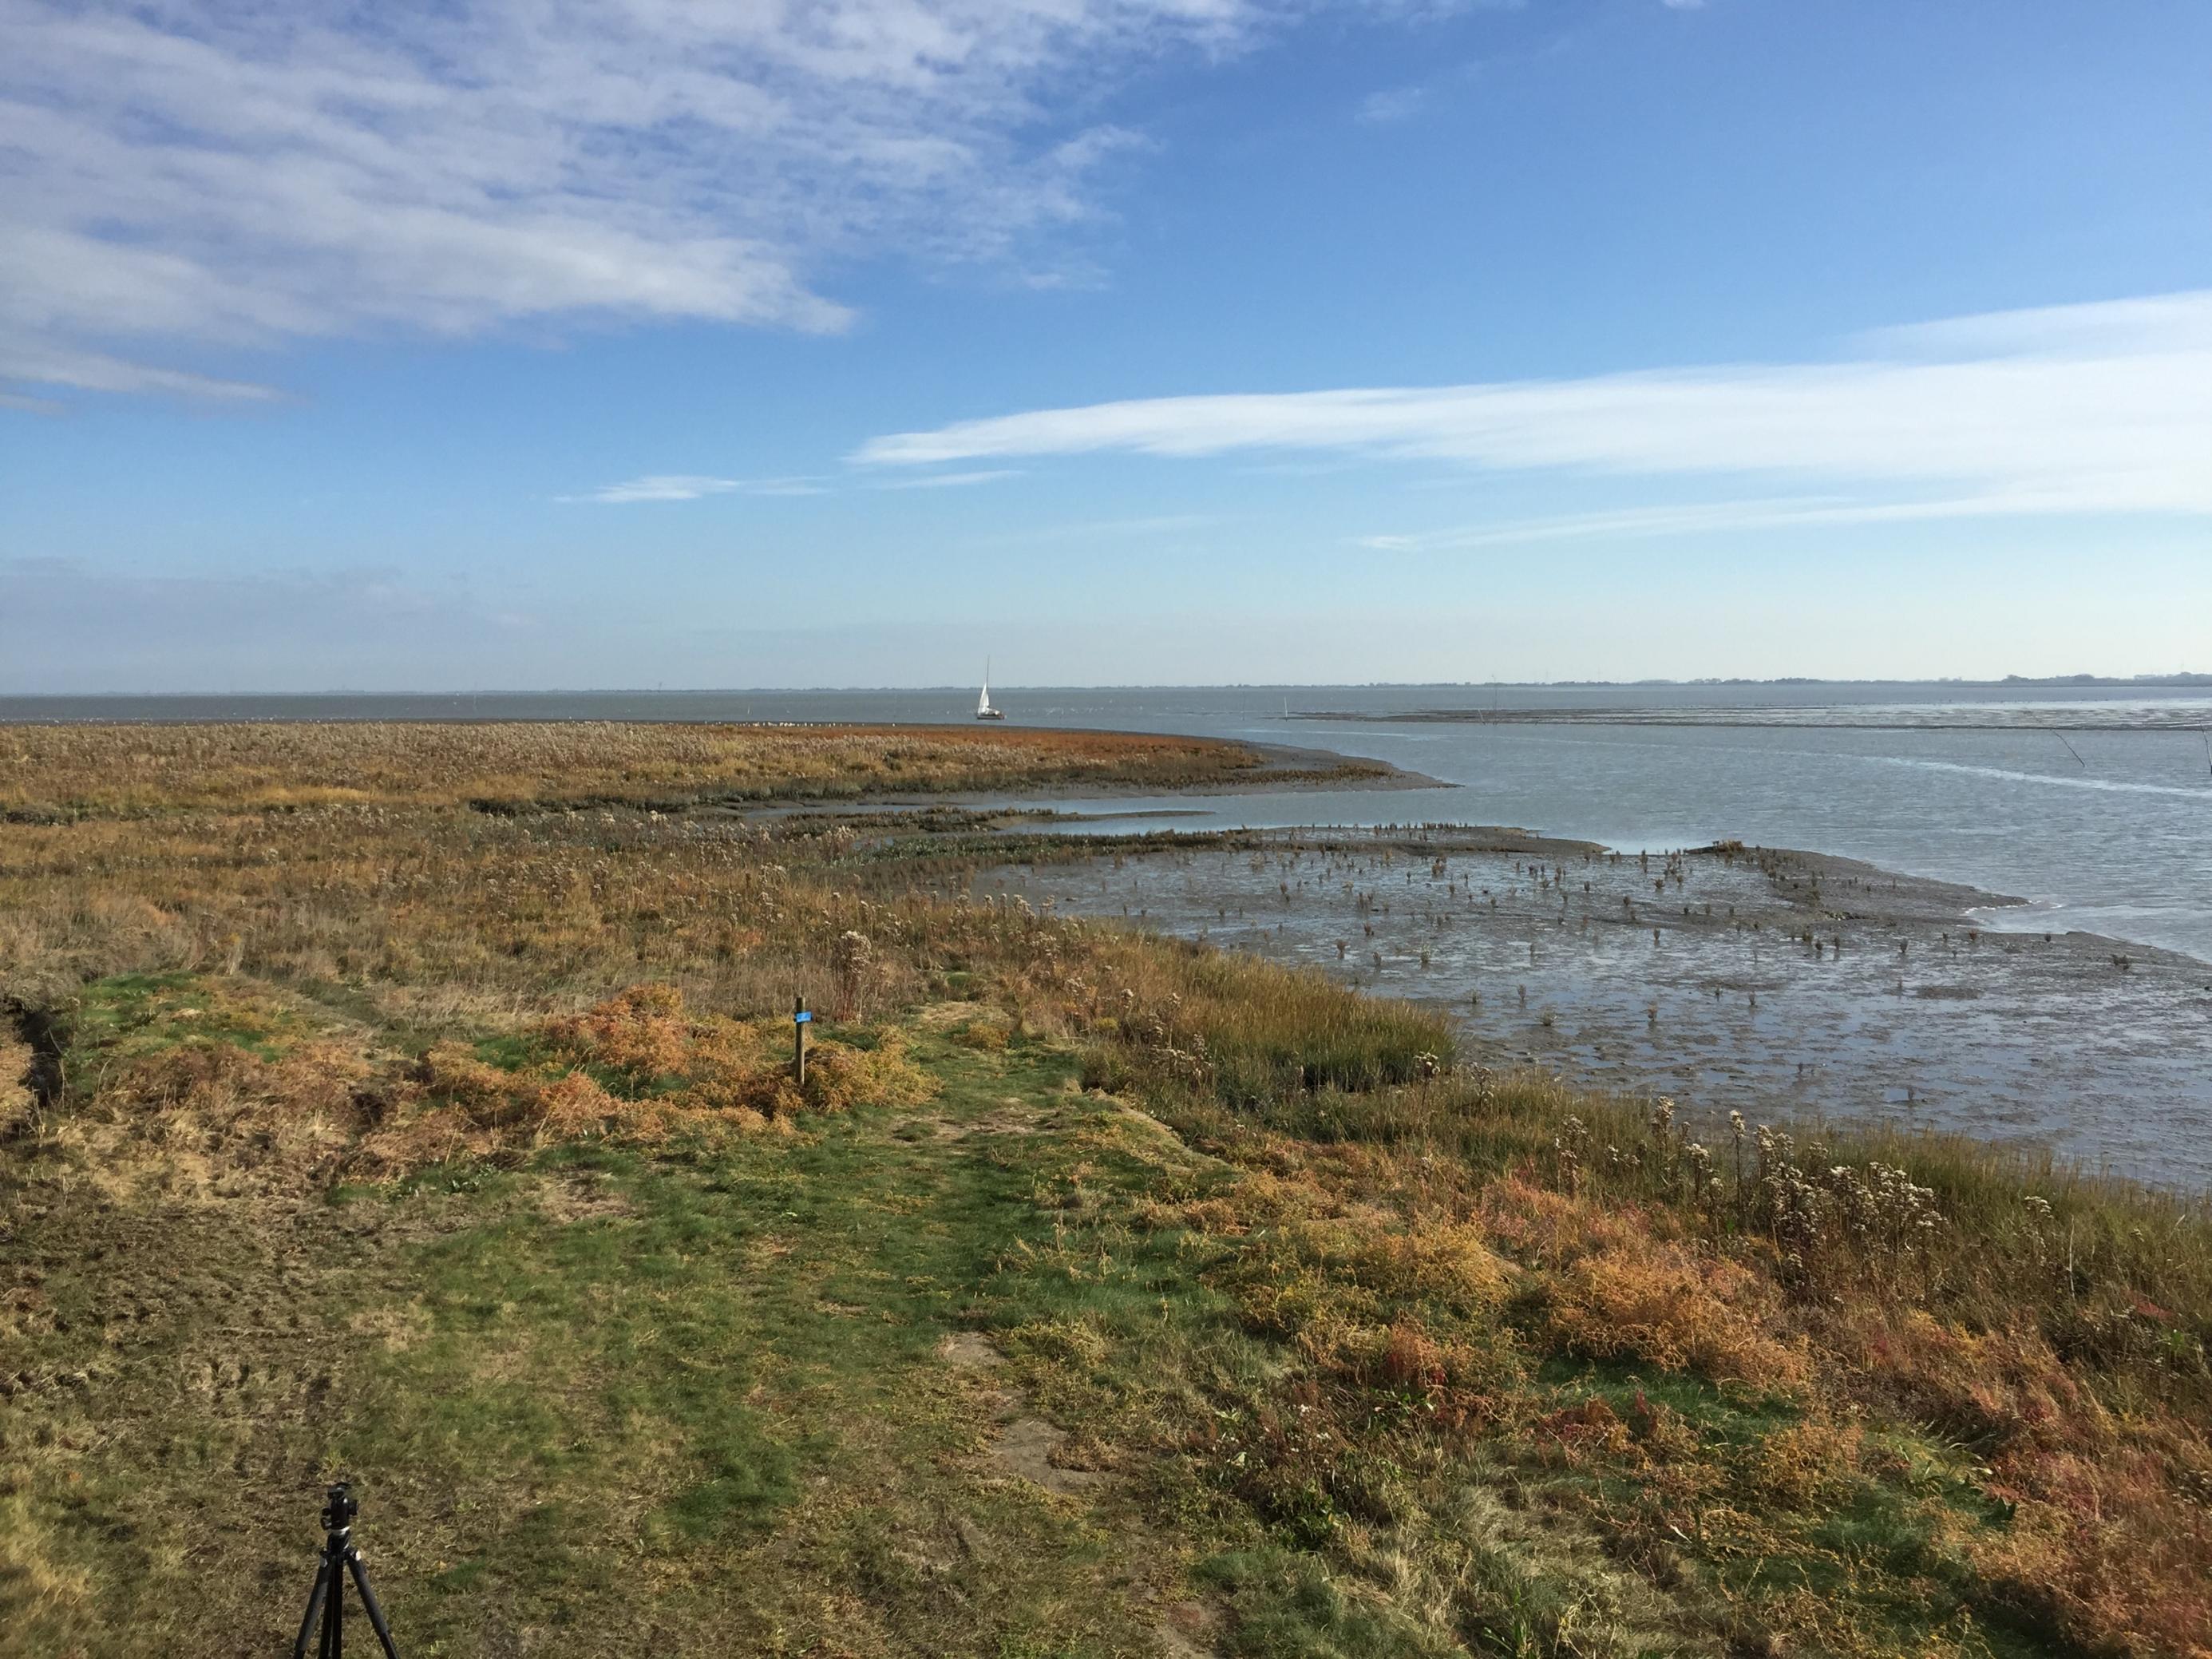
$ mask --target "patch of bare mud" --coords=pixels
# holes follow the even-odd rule
[[[1004,1358],[987,1338],[977,1333],[960,1332],[949,1334],[940,1342],[937,1350],[938,1357],[952,1370],[975,1371],[994,1369],[1005,1364]]]
[[[1017,1097],[1008,1097],[997,1108],[978,1117],[963,1121],[944,1118],[934,1119],[931,1131],[935,1139],[944,1142],[959,1141],[977,1134],[1024,1138],[1041,1133],[1048,1126],[1039,1120],[1030,1104]]]
[[[1024,1411],[1026,1402],[1019,1394],[994,1386],[984,1389],[983,1396],[1000,1421],[985,1453],[989,1463],[1000,1472],[1018,1477],[1059,1496],[1074,1496],[1106,1485],[1112,1477],[1102,1471],[1069,1467],[1062,1455],[1072,1437],[1067,1431]],[[980,1376],[1004,1365],[1004,1357],[987,1338],[978,1333],[955,1333],[944,1339],[938,1346],[939,1358],[951,1370]]]
[[[1220,1621],[1218,1612],[1201,1601],[1181,1601],[1167,1607],[1154,1630],[1158,1644],[1166,1659],[1210,1659],[1216,1650],[1215,1641]]]
[[[1687,1117],[1716,1125],[1735,1109],[1758,1121],[1822,1120],[1954,1132],[2057,1156],[2167,1188],[2212,1188],[2212,965],[2089,935],[2020,930],[2010,903],[1970,888],[1896,875],[1854,860],[1771,849],[1719,847],[1645,859],[1576,844],[1455,830],[1389,836],[1325,831],[1283,832],[1230,846],[1197,845],[982,872],[974,891],[1129,923],[1319,970],[1357,988],[1429,1004],[1455,1020],[1462,1057],[1492,1067],[1540,1066],[1582,1088],[1675,1099]],[[2001,904],[2012,931],[1993,931],[1978,913]]]
[[[1063,1468],[1052,1460],[1070,1438],[1067,1432],[1041,1419],[1023,1416],[1003,1426],[989,1449],[990,1458],[1003,1469],[1059,1495],[1075,1495],[1103,1484],[1110,1478],[1103,1472]]]

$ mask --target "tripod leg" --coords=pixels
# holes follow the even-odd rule
[[[343,1546],[334,1535],[329,1548],[329,1565],[330,1588],[325,1604],[321,1645],[319,1659],[343,1659],[343,1612],[344,1583],[341,1566]]]
[[[314,1632],[329,1583],[329,1562],[326,1559],[319,1564],[309,1601],[299,1630],[293,1653],[293,1659],[305,1659],[309,1635]]]
[[[357,1552],[349,1547],[345,1559],[369,1620],[387,1659],[399,1659],[384,1613],[369,1583],[363,1564]]]

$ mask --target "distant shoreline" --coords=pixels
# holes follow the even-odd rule
[[[1416,691],[1561,690],[1838,687],[1846,689],[1931,688],[1945,690],[2197,690],[2212,696],[2212,672],[2180,672],[2135,677],[2090,675],[1838,678],[1811,677],[1711,677],[1685,678],[1323,682],[1132,683],[1089,685],[1003,684],[1000,692],[1014,696],[1179,691],[1279,693],[1300,690]],[[37,707],[60,704],[215,704],[377,702],[454,704],[481,700],[587,698],[664,698],[933,696],[972,700],[973,689],[966,684],[916,685],[532,688],[387,690],[326,689],[310,690],[0,692],[0,725],[60,719],[118,721],[118,716],[99,713],[57,716]],[[210,718],[185,714],[145,716],[153,720]],[[323,715],[290,716],[238,715],[227,718],[330,718]]]
[[[1669,709],[1625,708],[1446,708],[1376,713],[1355,711],[1300,711],[1287,716],[1291,720],[1332,723],[1597,726],[1967,732],[2065,731],[2071,732],[2212,732],[2212,708],[2142,709],[2127,720],[2098,717],[2101,711],[2096,704],[2044,704],[2021,711],[2034,717],[2010,720],[1948,718],[1939,706],[1922,718],[1856,718],[1810,705]],[[1981,710],[1983,705],[1955,705],[1962,710]]]

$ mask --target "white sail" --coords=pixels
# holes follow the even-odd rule
[[[981,688],[977,711],[979,715],[989,713],[991,709],[987,681]]]

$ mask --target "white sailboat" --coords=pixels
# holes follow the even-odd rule
[[[988,690],[989,662],[988,659],[975,716],[978,720],[1003,720],[1006,718],[1004,713],[992,706]]]

